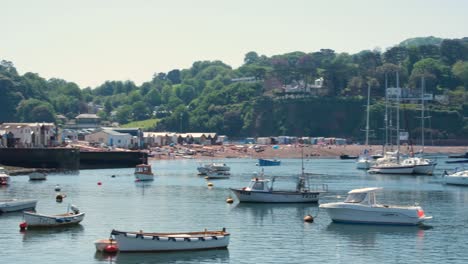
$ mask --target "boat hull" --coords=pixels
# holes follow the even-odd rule
[[[46,180],[47,177],[46,174],[42,173],[39,173],[35,172],[29,175],[29,180],[35,180],[39,181],[42,180]]]
[[[361,160],[361,159],[356,162],[356,168],[359,169],[369,169],[373,163],[369,160]]]
[[[413,174],[414,172],[414,166],[372,166],[368,172],[370,173],[383,174]]]
[[[137,252],[160,251],[173,251],[196,250],[202,250],[223,248],[227,248],[229,243],[229,234],[225,235],[209,235],[211,234],[203,235],[201,232],[199,236],[185,236],[182,234],[173,236],[169,235],[152,235],[115,231],[111,232],[114,236],[120,251],[125,252]]]
[[[266,192],[250,191],[239,189],[230,189],[236,196],[240,202],[246,202],[269,203],[317,203],[321,192],[294,192],[280,191]]]
[[[32,209],[36,208],[37,200],[23,200],[11,199],[9,200],[0,200],[0,212],[4,213],[9,212],[21,211],[23,210]]]
[[[461,171],[454,173],[450,175],[445,176],[445,182],[446,184],[459,185],[468,185],[468,170],[464,171]]]
[[[281,163],[281,161],[277,160],[261,159],[257,160],[259,161],[259,166],[279,166]]]
[[[85,213],[74,214],[54,215],[45,215],[39,214],[32,212],[23,212],[24,219],[27,224],[28,228],[35,227],[53,227],[70,225],[74,225],[80,223],[84,219]]]
[[[424,165],[417,165],[414,167],[414,171],[412,171],[416,174],[419,174],[432,175],[435,168],[436,164],[428,164]]]
[[[141,181],[150,181],[154,180],[154,175],[145,174],[141,174],[135,173],[135,176],[136,180]]]
[[[423,221],[431,219],[430,217],[418,217],[417,213],[417,209],[410,210],[406,209],[388,208],[365,207],[360,209],[354,208],[329,208],[320,206],[321,208],[325,208],[333,222],[344,223],[369,224],[392,225],[417,225],[423,222]]]

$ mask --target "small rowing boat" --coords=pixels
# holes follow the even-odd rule
[[[210,231],[175,233],[148,233],[140,231],[141,232],[128,232],[112,230],[111,234],[117,242],[118,248],[120,251],[127,252],[161,251],[197,250],[228,248],[230,234],[224,229],[220,231]],[[97,244],[96,247],[98,249]]]

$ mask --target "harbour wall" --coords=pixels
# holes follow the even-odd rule
[[[81,151],[76,148],[0,148],[0,164],[11,166],[29,168],[42,168],[73,171],[83,169],[123,168],[130,167],[134,167],[138,164],[147,164],[148,158],[147,153],[138,151],[130,151],[126,152],[120,151],[111,151],[89,152]]]
[[[0,148],[0,164],[19,167],[30,168],[52,168],[62,170],[78,170],[80,165],[80,153],[79,149],[71,148],[5,148]]]

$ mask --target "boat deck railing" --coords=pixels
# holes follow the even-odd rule
[[[328,192],[328,184],[311,184],[307,187],[309,187],[309,191],[312,192]]]

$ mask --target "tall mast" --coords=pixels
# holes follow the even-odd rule
[[[399,165],[400,159],[399,160],[400,155],[400,129],[399,118],[400,100],[400,93],[401,91],[399,85],[399,74],[397,70],[396,75],[396,85],[398,90],[397,93],[397,107],[396,112],[397,110],[396,117],[396,130],[397,154],[397,162]]]
[[[422,76],[421,81],[421,122],[421,137],[422,153],[424,153],[424,124],[425,104],[424,100],[425,86],[425,80],[424,76]]]
[[[385,153],[385,148],[387,147],[388,141],[388,97],[387,93],[388,85],[388,77],[386,72],[385,75],[385,114],[384,118],[385,132],[385,139],[383,153]]]
[[[368,146],[369,144],[369,120],[370,102],[370,83],[368,83],[367,101],[367,107],[366,126],[366,134],[365,145]]]

